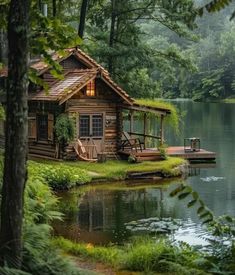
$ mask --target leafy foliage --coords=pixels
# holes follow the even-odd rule
[[[63,142],[67,143],[71,141],[75,138],[75,124],[73,119],[71,118],[66,114],[62,114],[57,117],[55,125],[55,130],[56,136],[58,140],[60,143]]]
[[[29,170],[31,174],[33,174],[37,179],[37,177],[42,178],[43,182],[44,182],[53,189],[56,190],[62,190],[69,189],[77,185],[82,184],[89,182],[90,182],[91,178],[85,170],[79,168],[71,167],[62,164],[58,165],[39,164],[34,162],[30,162]]]
[[[178,247],[166,240],[153,241],[152,239],[144,237],[135,239],[129,244],[126,244],[122,247],[118,247],[114,246],[110,247],[103,247],[84,244],[75,244],[68,240],[61,238],[54,239],[54,244],[62,249],[65,253],[72,253],[73,255],[85,257],[89,259],[93,259],[100,262],[108,263],[117,268],[133,271],[140,271],[149,273],[154,271],[171,274],[206,274],[206,270],[212,265],[207,261],[206,256],[208,255],[196,251],[189,246],[182,243]]]
[[[169,114],[166,118],[166,120],[175,130],[177,132],[179,131],[179,127],[180,117],[178,109],[172,104],[163,101],[146,99],[138,99],[134,101],[137,103],[137,104],[152,107],[166,109],[170,111],[170,116]]]

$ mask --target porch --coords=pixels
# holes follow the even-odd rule
[[[205,150],[200,148],[200,140],[199,143],[199,149],[195,150],[191,150],[186,145],[182,146],[171,146],[165,149],[161,150],[161,146],[165,144],[164,135],[165,118],[172,114],[172,110],[163,107],[153,106],[148,106],[140,104],[135,103],[131,106],[122,106],[123,109],[129,111],[128,118],[129,116],[129,128],[128,135],[130,136],[129,140],[140,140],[134,144],[130,142],[128,147],[120,146],[118,152],[122,159],[128,159],[130,155],[138,161],[156,161],[164,159],[164,154],[174,157],[178,157],[186,159],[190,161],[194,161],[205,162],[215,161],[216,157],[216,153]],[[142,113],[143,133],[135,132],[134,128],[134,124],[135,112]],[[153,114],[156,119],[157,131],[157,135],[149,134],[150,130],[148,124],[149,114]],[[148,143],[149,139],[151,139],[152,144]],[[124,138],[128,140],[126,136],[124,131]],[[120,143],[125,145],[126,143]]]

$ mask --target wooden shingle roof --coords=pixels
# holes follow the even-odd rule
[[[75,93],[84,87],[89,82],[96,77],[97,72],[93,70],[85,70],[83,71],[76,71],[68,73],[63,80],[57,81],[47,92],[43,90],[39,91],[31,92],[29,94],[29,100],[37,100],[56,101],[60,101],[60,103],[62,103],[72,96]]]

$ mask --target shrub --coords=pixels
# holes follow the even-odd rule
[[[31,176],[28,180],[26,185],[25,194],[25,201],[24,205],[25,217],[26,222],[37,223],[48,223],[55,219],[61,219],[62,214],[57,211],[57,207],[58,199],[52,193],[49,186],[43,182],[43,178]]]
[[[75,135],[75,125],[74,120],[67,115],[66,114],[62,114],[57,117],[55,125],[55,130],[56,136],[59,142],[60,143],[64,142],[67,143],[74,139]]]
[[[78,168],[74,167],[70,167],[62,164],[58,165],[39,164],[37,163],[31,162],[30,172],[36,176],[37,174],[37,177],[41,177],[53,190],[64,190],[69,189],[77,185],[80,185],[91,181],[91,178],[85,170]]]

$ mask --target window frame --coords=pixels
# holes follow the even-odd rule
[[[105,130],[105,113],[101,112],[99,113],[79,113],[77,129],[78,129],[78,137],[83,139],[90,138],[95,138],[99,139],[100,138],[104,138]],[[87,136],[81,136],[80,131],[80,120],[82,116],[89,116],[89,135]],[[102,129],[101,128],[102,135],[93,135],[93,117],[96,116],[101,116],[102,118],[102,123],[101,121]]]
[[[96,82],[95,78],[91,80],[87,83],[85,91],[85,96],[89,98],[95,98],[97,95],[96,86]],[[94,94],[90,93],[92,94],[88,94],[88,91],[94,91]]]

